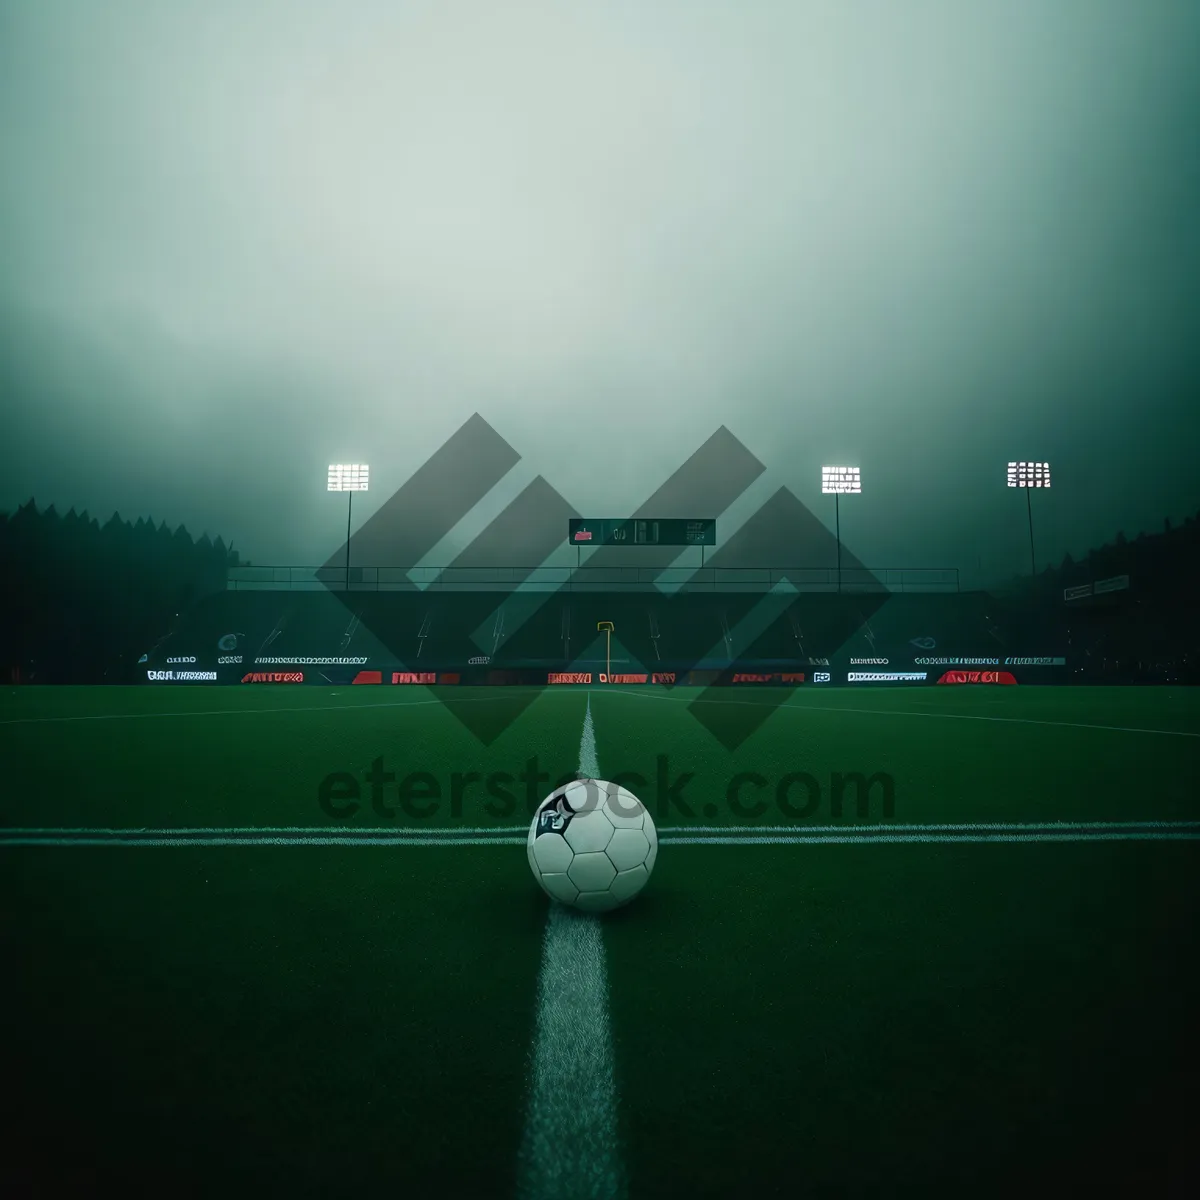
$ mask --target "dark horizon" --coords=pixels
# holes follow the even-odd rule
[[[246,556],[241,548],[212,530],[191,531],[185,522],[174,523],[151,515],[130,517],[115,510],[105,516],[73,507],[63,512],[53,503],[42,504],[34,496],[12,511],[0,511],[0,525],[31,509],[42,519],[52,514],[62,522],[73,520],[100,533],[117,524],[132,534],[143,528],[156,536],[183,540],[184,544],[209,547],[226,559],[230,567],[340,567],[344,549],[321,564],[290,563]],[[1123,529],[1079,555],[1066,554],[1060,559],[1037,562],[1037,576],[1065,574],[1094,560],[1109,559],[1134,543],[1191,528],[1200,522],[1200,508],[1177,523],[1166,517],[1160,527],[1129,534]],[[472,558],[469,549],[455,561],[437,565],[454,570],[540,566],[571,567],[570,555],[554,554],[555,561],[534,562],[534,555],[504,554],[497,548],[481,559]],[[618,552],[591,564],[594,568],[637,566],[649,568],[668,565],[678,571],[689,571],[702,565],[697,552],[685,552],[678,557],[673,550],[661,550],[653,559],[640,557],[637,550],[627,554]],[[758,553],[759,545],[753,544],[751,550],[732,557],[717,557],[714,549],[704,561],[705,566],[742,568],[799,566],[807,568],[832,568],[833,562],[811,560],[801,563]],[[1017,571],[1007,578],[982,583],[956,564],[911,564],[913,570],[927,573],[926,587],[935,571],[949,569],[957,571],[964,589],[1000,590],[1029,579],[1029,571]],[[901,564],[862,564],[847,549],[841,560],[848,579],[852,571],[891,569]],[[399,562],[355,561],[354,567],[402,567]],[[425,567],[425,579],[433,567]]]
[[[353,21],[335,4],[158,8],[121,0],[93,12],[53,0],[0,15],[0,255],[0,394],[5,395],[0,510],[26,502],[147,516],[219,534],[255,562],[321,563],[344,542],[345,504],[323,490],[330,461],[368,461],[372,489],[354,505],[356,529],[477,411],[520,459],[435,553],[446,564],[539,476],[578,513],[630,514],[722,425],[764,466],[718,527],[723,538],[783,486],[831,530],[834,506],[818,490],[822,464],[860,465],[864,492],[841,503],[842,541],[867,565],[955,566],[983,586],[1029,569],[1025,501],[1004,487],[1007,460],[1049,460],[1054,486],[1033,498],[1039,564],[1179,522],[1200,507],[1200,344],[1194,334],[1200,303],[1200,160],[1193,149],[1200,80],[1192,62],[1200,11],[1164,4],[1093,3],[1085,20],[1053,4],[974,8],[936,2],[865,17],[840,7],[749,5],[728,14],[676,4],[562,11],[546,2],[475,14],[364,3]]]

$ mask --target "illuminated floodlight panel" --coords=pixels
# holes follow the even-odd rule
[[[364,464],[330,464],[328,471],[328,491],[368,491],[368,466]]]
[[[822,494],[856,494],[861,493],[861,476],[859,467],[829,466],[822,466]]]
[[[1019,461],[1010,461],[1007,466],[1007,487],[1013,487],[1050,488],[1050,471],[1049,464],[1045,462]]]

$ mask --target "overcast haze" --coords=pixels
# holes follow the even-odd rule
[[[1043,3],[400,3],[0,1],[0,509],[26,500],[155,518],[224,536],[255,562],[322,562],[344,536],[344,506],[323,490],[329,461],[368,461],[374,473],[364,518],[476,410],[523,456],[495,507],[539,472],[582,512],[628,513],[722,423],[767,465],[758,498],[785,484],[832,524],[832,505],[818,495],[821,462],[861,464],[865,494],[841,505],[845,542],[868,565],[960,565],[982,580],[1027,566],[1024,503],[1003,485],[1009,457],[1049,459],[1055,488],[1034,498],[1041,561],[1184,516],[1200,506],[1200,136],[1200,5],[1139,0],[1047,0]]]

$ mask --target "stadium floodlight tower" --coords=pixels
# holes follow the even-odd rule
[[[1050,470],[1048,462],[1018,461],[1010,461],[1007,465],[1007,486],[1011,488],[1022,488],[1026,490],[1031,560],[1031,576],[1036,578],[1036,568],[1031,504],[1030,495],[1033,488],[1050,488]]]
[[[834,466],[822,466],[822,493],[835,495],[835,527],[837,547],[837,591],[841,592],[840,496],[842,494],[861,494],[861,471],[859,467]]]
[[[345,585],[345,590],[349,591],[350,573],[350,550],[352,499],[355,492],[368,490],[368,478],[369,470],[367,464],[330,464],[328,470],[328,481],[327,490],[331,492],[346,492],[348,496]]]

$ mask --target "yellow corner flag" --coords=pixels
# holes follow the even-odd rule
[[[611,635],[614,630],[614,625],[612,621],[600,621],[597,625],[597,631],[606,631],[606,681],[611,675]]]

